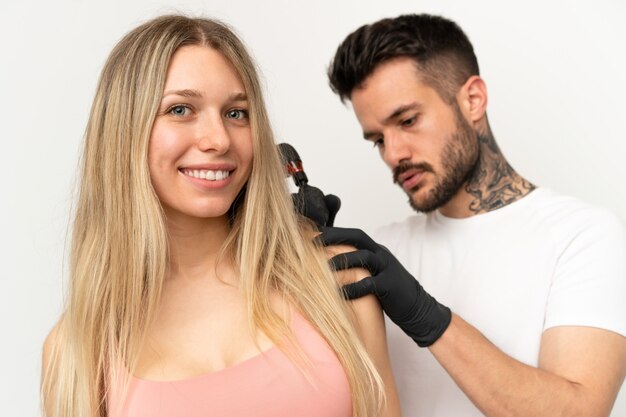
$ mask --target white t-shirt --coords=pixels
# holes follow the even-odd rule
[[[597,327],[626,335],[626,247],[623,223],[608,211],[591,206],[572,198],[558,195],[548,189],[540,188],[514,203],[497,210],[463,219],[446,218],[438,212],[425,215],[416,215],[378,230],[373,239],[387,247],[419,281],[427,292],[475,327],[506,354],[528,365],[537,367],[541,333],[550,327],[569,325]],[[387,334],[392,365],[399,392],[403,414],[407,417],[435,417],[478,416],[482,415],[436,361],[428,349],[421,349],[393,323],[387,319]]]

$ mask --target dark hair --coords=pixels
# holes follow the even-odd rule
[[[423,81],[436,90],[441,97],[449,103],[453,101],[459,88],[471,75],[479,75],[478,63],[471,43],[463,31],[456,23],[442,17],[425,14],[411,14],[382,20],[361,27],[349,35],[338,48],[334,58],[329,66],[328,73],[331,88],[342,100],[349,99],[354,89],[360,87],[365,80],[381,63],[400,57],[407,57],[413,59]]]

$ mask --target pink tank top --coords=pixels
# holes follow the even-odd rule
[[[132,377],[125,400],[113,387],[107,401],[110,417],[310,417],[352,417],[351,395],[348,380],[342,367],[335,354],[326,342],[306,320],[294,312],[292,322],[292,329],[298,342],[310,360],[311,366],[306,368],[309,375],[309,381],[300,370],[278,347],[273,347],[263,353],[227,368],[204,375],[176,381],[153,381]]]

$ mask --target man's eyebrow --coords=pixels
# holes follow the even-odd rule
[[[393,112],[384,119],[383,124],[387,124],[394,120],[407,111],[412,110],[416,110],[420,108],[420,104],[413,102],[413,103],[402,105],[393,110]],[[370,140],[374,136],[378,135],[380,133],[376,131],[364,131],[363,136],[365,140]]]
[[[415,110],[419,108],[421,106],[417,103],[414,102],[412,103],[400,106],[393,111],[390,115],[385,118],[384,123],[386,124],[397,118],[397,117],[401,115],[405,112],[411,110]]]
[[[364,131],[363,134],[363,138],[366,140],[371,140],[372,138],[373,137],[379,134],[378,132],[374,131]]]

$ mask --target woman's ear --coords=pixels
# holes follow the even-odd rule
[[[457,99],[462,112],[468,120],[475,126],[485,118],[488,99],[486,84],[483,79],[475,75],[470,77],[460,89],[457,95]]]

